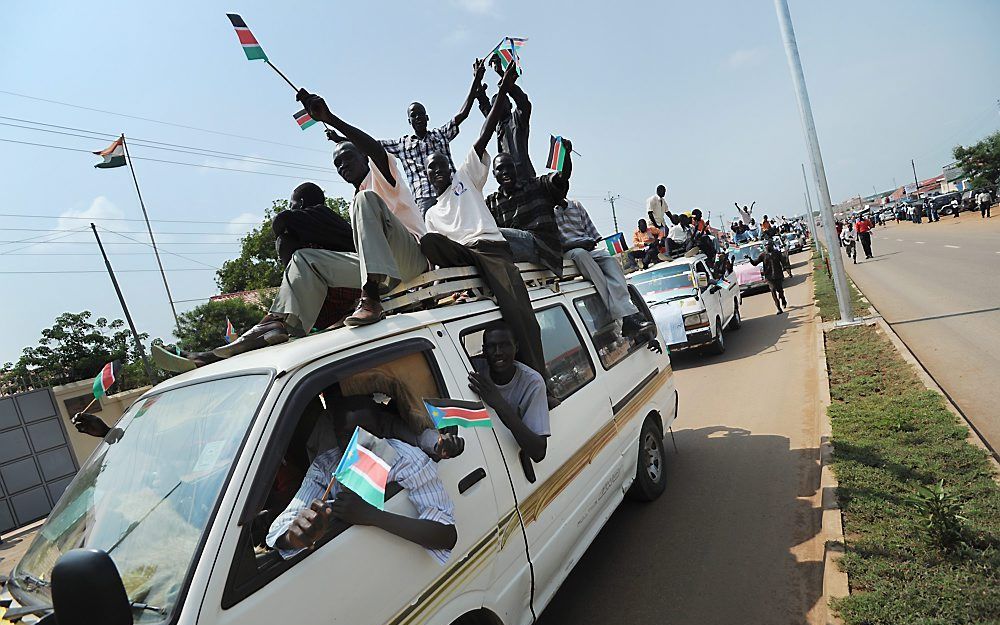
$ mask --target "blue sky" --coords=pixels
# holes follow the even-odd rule
[[[613,231],[610,207],[600,199],[610,190],[623,196],[617,206],[621,230],[630,230],[657,183],[667,184],[670,206],[732,216],[732,203],[756,201],[761,214],[801,213],[804,144],[772,1],[666,2],[427,0],[420,2],[313,2],[314,14],[275,2],[7,2],[0,25],[0,90],[260,139],[249,140],[57,105],[0,92],[1,116],[323,168],[308,170],[136,147],[132,153],[150,218],[220,223],[153,223],[164,249],[189,257],[163,256],[174,297],[184,311],[216,292],[212,267],[236,255],[238,235],[301,180],[314,179],[334,197],[350,191],[329,166],[329,147],[318,125],[302,133],[291,118],[298,109],[291,90],[261,62],[246,62],[224,13],[241,12],[275,64],[294,81],[324,95],[338,114],[381,138],[406,133],[405,106],[414,99],[425,103],[434,125],[455,114],[469,86],[471,61],[487,52],[504,35],[528,37],[521,84],[534,103],[531,147],[536,164],[544,160],[549,133],[569,136],[583,156],[575,160],[572,194],[585,203],[603,233]],[[909,181],[911,157],[921,178],[938,174],[954,144],[971,142],[1000,127],[995,76],[1000,68],[1000,4],[989,0],[940,2],[927,0],[790,2],[834,201]],[[86,227],[90,216],[101,226],[142,240],[143,222],[101,220],[142,218],[128,169],[96,170],[91,154],[0,142],[0,241],[60,236],[63,243],[0,245],[0,283],[6,296],[0,362],[14,360],[60,312],[88,310],[108,318],[122,315],[91,235],[40,231]],[[155,270],[155,259],[143,245],[108,245],[139,329],[168,338],[173,323],[161,282]],[[111,142],[0,126],[0,138],[95,151]],[[452,146],[458,156],[469,149],[482,120],[475,111]],[[147,161],[142,157],[242,170],[236,172]],[[108,243],[127,240],[106,232]]]

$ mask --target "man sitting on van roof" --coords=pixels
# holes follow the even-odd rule
[[[288,559],[311,547],[329,531],[335,519],[353,525],[371,525],[422,546],[441,564],[446,563],[457,540],[453,503],[438,475],[436,466],[423,451],[398,439],[386,438],[391,432],[391,420],[399,418],[368,396],[346,396],[336,402],[339,413],[332,418],[339,446],[325,451],[315,458],[294,498],[272,524],[265,541],[267,545],[277,549],[282,558]],[[377,509],[364,501],[358,495],[335,484],[330,493],[336,498],[332,501],[320,501],[342,456],[342,445],[349,441],[356,427],[360,427],[377,436],[384,438],[397,454],[388,476],[389,482],[396,482],[406,490],[407,496],[418,512],[417,519]]]
[[[606,326],[613,322],[622,321],[622,336],[631,337],[652,329],[652,323],[644,318],[631,300],[625,277],[618,262],[608,251],[599,232],[581,203],[570,198],[565,208],[556,209],[555,214],[565,258],[572,260],[585,278],[592,282],[604,307],[606,316],[597,327]]]
[[[509,429],[523,452],[534,462],[540,462],[546,456],[547,438],[551,433],[545,382],[539,373],[514,360],[517,345],[511,328],[505,321],[499,320],[487,325],[483,335],[483,352],[485,359],[477,358],[472,361],[476,371],[469,374],[470,388],[479,395],[486,404],[493,409],[503,424]]]
[[[502,315],[509,321],[519,343],[519,360],[541,374],[545,371],[540,331],[527,290],[512,257],[511,250],[485,203],[483,191],[488,175],[486,146],[495,129],[506,91],[516,78],[515,71],[508,71],[500,88],[501,97],[497,98],[478,138],[464,161],[453,176],[445,155],[437,153],[430,155],[427,164],[428,177],[438,193],[437,203],[424,213],[428,232],[420,241],[420,247],[429,260],[440,267],[474,265],[496,299]]]

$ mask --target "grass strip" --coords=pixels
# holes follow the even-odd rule
[[[967,430],[945,406],[942,396],[925,388],[910,365],[899,356],[891,342],[874,326],[857,326],[830,331],[825,337],[832,403],[829,408],[834,444],[833,468],[837,476],[847,544],[840,566],[850,575],[851,594],[832,605],[848,625],[946,625],[1000,623],[1000,490],[985,452],[967,442]],[[943,479],[945,491],[961,503],[963,544],[949,551],[934,544],[928,537],[926,516],[910,499],[920,486],[933,486]],[[817,294],[823,285],[832,294],[832,283],[822,270],[813,272]]]
[[[840,319],[839,307],[833,283],[828,273],[827,266],[814,251],[813,253],[815,296],[823,322]],[[868,314],[868,305],[862,302],[860,293],[854,285],[848,280],[849,284],[851,304],[855,316],[863,316]]]

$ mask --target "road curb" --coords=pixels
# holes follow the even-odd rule
[[[829,374],[825,349],[826,324],[822,324],[819,309],[813,296],[814,319],[819,330],[816,334],[816,371],[818,384],[817,418],[819,429],[821,512],[821,530],[824,547],[822,593],[821,600],[824,612],[822,616],[824,622],[830,625],[841,625],[842,621],[830,607],[831,600],[848,596],[850,592],[849,577],[839,566],[839,561],[845,551],[846,540],[844,534],[842,514],[837,495],[838,481],[832,469],[833,444],[832,439],[832,428],[827,408],[831,405]]]

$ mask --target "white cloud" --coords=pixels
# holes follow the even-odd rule
[[[101,219],[112,219],[125,217],[123,211],[119,208],[106,197],[102,195],[95,198],[85,210],[68,210],[61,213],[56,226],[58,230],[71,230],[89,227],[88,219],[100,225]],[[106,225],[113,229],[120,229],[123,222],[117,221],[108,221]],[[64,240],[78,240],[75,235]],[[82,233],[86,238],[90,233]]]
[[[492,13],[495,7],[495,0],[452,0],[453,3],[463,9],[472,13],[483,14],[487,14]]]
[[[748,48],[746,49],[740,49],[733,52],[728,56],[725,62],[726,67],[732,70],[737,70],[758,65],[763,59],[765,55],[764,50],[760,48]]]

